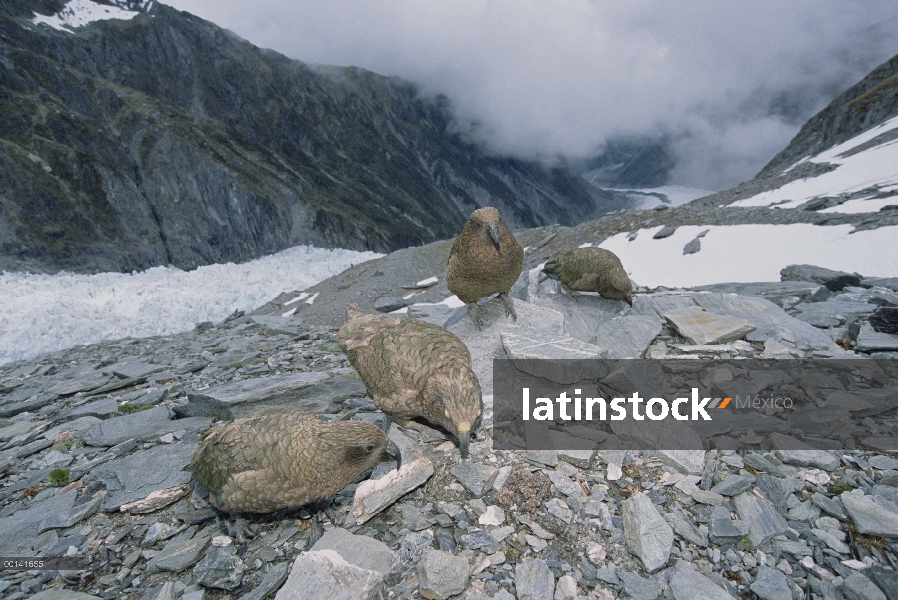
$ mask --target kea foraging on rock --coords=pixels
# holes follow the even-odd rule
[[[322,422],[315,414],[299,408],[275,408],[246,416],[208,431],[201,438],[201,443],[191,460],[190,469],[195,480],[210,491],[209,499],[216,508],[230,514],[271,512],[300,506],[329,498],[379,463],[392,457],[400,462],[399,450],[377,426],[357,421]],[[245,525],[238,519],[238,538],[242,538]]]
[[[374,402],[388,417],[404,424],[418,416],[442,427],[457,437],[462,458],[467,458],[471,431],[479,420],[483,408],[480,384],[471,367],[471,356],[463,342],[444,328],[416,319],[385,318],[360,313],[356,303],[346,309],[346,322],[337,333],[337,340],[343,345],[351,364],[355,367]]]
[[[497,210],[492,207],[484,207],[474,211],[465,224],[462,232],[455,241],[450,251],[447,275],[447,285],[450,291],[467,304],[468,312],[476,329],[482,326],[477,304],[478,300],[498,293],[506,308],[506,315],[516,320],[516,314],[512,300],[507,293],[518,278],[522,270],[524,253],[522,246],[514,237]]]
[[[580,291],[597,292],[605,298],[623,300],[632,306],[632,284],[618,257],[608,250],[590,247],[571,249],[552,256],[542,269],[545,275],[540,282],[550,278],[560,281],[566,291]]]

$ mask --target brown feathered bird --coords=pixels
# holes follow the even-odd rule
[[[455,241],[450,251],[447,274],[447,285],[450,291],[467,304],[469,314],[477,330],[482,326],[477,304],[478,300],[498,293],[506,308],[506,315],[516,320],[516,314],[512,300],[507,293],[518,278],[522,270],[524,253],[522,246],[514,237],[496,208],[484,207],[474,211],[465,224],[462,232]]]
[[[386,415],[403,425],[419,416],[457,436],[462,457],[467,458],[471,431],[479,420],[483,408],[480,384],[471,367],[470,353],[462,341],[449,331],[435,325],[413,318],[402,319],[380,317],[360,313],[356,303],[346,309],[346,322],[337,333],[337,340],[343,345],[351,364],[355,367],[374,402]]]
[[[314,413],[295,408],[275,408],[246,416],[208,431],[201,438],[201,442],[190,463],[190,469],[195,480],[209,490],[211,503],[220,510],[235,515],[242,513],[262,513],[297,507],[329,498],[382,461],[393,457],[400,463],[399,450],[377,426],[357,421],[322,422]]]
[[[567,292],[576,291],[597,292],[605,298],[623,300],[632,306],[632,284],[618,257],[607,249],[588,247],[568,250],[552,256],[543,267],[544,276],[540,282],[550,278],[559,281]]]

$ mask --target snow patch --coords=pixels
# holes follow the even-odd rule
[[[636,203],[635,209],[650,209],[660,205],[673,207],[686,204],[698,198],[713,194],[713,191],[683,186],[661,186],[654,188],[608,188],[612,191],[626,195],[632,201]]]
[[[45,24],[55,29],[72,33],[72,29],[97,21],[114,19],[129,20],[138,15],[140,11],[131,11],[115,6],[99,4],[90,0],[70,0],[61,11],[52,16],[48,16],[36,14],[31,21],[36,24]],[[141,10],[148,10],[151,2],[146,2],[141,6]]]
[[[617,254],[632,280],[644,286],[688,287],[718,283],[780,281],[779,271],[790,264],[811,264],[830,269],[859,273],[868,277],[898,277],[898,256],[887,249],[898,247],[898,225],[851,233],[852,225],[822,226],[809,224],[765,225],[706,226],[679,226],[671,237],[657,240],[651,238],[661,227],[646,229],[633,241],[627,241],[628,233],[619,233],[599,245]],[[705,229],[710,230],[701,240],[701,250],[695,254],[683,255],[683,247]]]
[[[191,330],[197,322],[209,321],[218,322],[236,310],[251,311],[282,293],[307,288],[356,264],[381,257],[380,253],[331,250],[301,246],[246,263],[209,265],[187,272],[168,267],[156,267],[140,273],[82,275],[67,273],[52,275],[0,272],[0,364],[32,358],[41,354],[80,345],[129,337],[133,338],[173,334]],[[311,297],[305,292],[296,302]]]
[[[733,202],[731,206],[749,207],[768,206],[772,208],[795,208],[810,200],[821,197],[834,197],[871,190],[866,197],[857,198],[821,211],[849,213],[876,212],[884,206],[898,203],[898,198],[873,198],[883,191],[891,191],[898,187],[898,139],[885,142],[849,156],[844,156],[847,152],[883,134],[898,128],[898,116],[884,123],[815,156],[804,158],[784,172],[789,171],[802,164],[808,163],[836,165],[836,169],[815,177],[792,181],[777,189],[764,192],[755,196]]]
[[[418,287],[432,286],[438,283],[438,278],[434,276],[417,282],[416,285]]]

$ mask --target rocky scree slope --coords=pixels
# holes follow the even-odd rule
[[[64,3],[15,1],[0,7],[0,268],[12,270],[126,271],[168,264],[187,269],[205,264],[247,260],[299,244],[386,251],[448,237],[458,230],[471,210],[483,205],[497,205],[512,226],[577,223],[621,206],[612,194],[598,190],[566,170],[489,155],[454,131],[453,116],[445,98],[424,98],[412,84],[355,68],[314,67],[256,47],[210,23],[158,3],[130,3],[140,14],[129,20],[104,20],[63,32],[31,21],[33,14],[54,14]]]
[[[402,450],[404,466],[398,474],[385,462],[367,480],[347,487],[313,519],[309,509],[252,518],[258,536],[242,548],[224,535],[201,490],[191,488],[186,466],[202,431],[250,411],[281,404],[304,406],[324,419],[356,418],[377,424],[382,419],[333,339],[335,327],[316,325],[303,316],[306,294],[286,294],[251,314],[236,313],[220,324],[202,323],[190,334],[88,345],[0,368],[0,553],[89,556],[91,568],[79,571],[16,571],[0,576],[0,591],[10,598],[79,591],[83,598],[245,598],[351,597],[508,598],[694,598],[697,589],[710,598],[890,598],[898,584],[898,458],[876,446],[898,435],[896,395],[872,395],[863,412],[847,416],[858,444],[855,450],[797,452],[756,445],[744,422],[714,437],[707,451],[646,453],[611,450],[584,436],[577,451],[497,450],[492,436],[511,427],[492,411],[492,358],[610,351],[614,357],[847,357],[852,328],[858,329],[855,350],[894,360],[895,332],[876,331],[875,316],[898,307],[898,282],[798,266],[784,272],[785,281],[701,290],[641,290],[632,307],[586,294],[576,302],[560,294],[552,281],[537,285],[538,269],[526,270],[513,290],[519,319],[512,323],[496,299],[483,306],[484,330],[478,332],[460,315],[412,304],[408,311],[446,325],[468,345],[486,397],[484,422],[471,446],[472,461],[460,463],[456,446],[445,434],[422,424],[390,432]],[[689,327],[673,314],[685,306],[704,309],[706,319],[748,321],[738,338],[689,340]],[[772,430],[800,438],[804,433],[782,409],[766,416]],[[880,384],[898,390],[894,361],[881,363]]]

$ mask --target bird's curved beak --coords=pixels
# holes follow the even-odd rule
[[[626,299],[626,301],[631,308],[633,307],[633,303],[632,296],[628,296]]]
[[[386,449],[385,453],[391,457],[396,461],[397,465],[396,469],[398,470],[401,469],[402,463],[401,453],[399,447],[391,440],[390,440]]]
[[[464,424],[458,427],[459,448],[462,459],[467,459],[469,454],[470,434],[470,425]]]
[[[498,227],[498,224],[495,220],[487,224],[487,231],[489,236],[493,242],[498,252],[500,249],[500,235]]]

